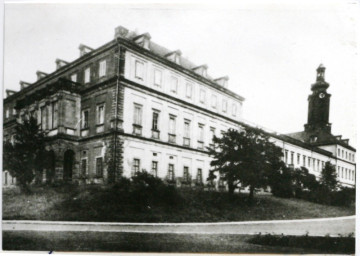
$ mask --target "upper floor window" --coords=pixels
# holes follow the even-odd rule
[[[308,166],[310,169],[311,165],[311,159],[312,158],[308,157]]]
[[[56,101],[51,103],[51,116],[50,125],[50,129],[53,129],[57,127],[58,125],[58,102]]]
[[[84,74],[84,83],[89,83],[90,81],[90,67],[89,67],[85,69]]]
[[[285,162],[287,165],[288,161],[288,150],[285,150]]]
[[[159,111],[155,111],[154,109],[153,113],[152,122],[152,138],[159,139],[159,129],[158,125],[159,119]]]
[[[215,128],[211,127],[210,128],[210,143],[208,144],[213,145],[213,139],[215,135]]]
[[[42,106],[40,110],[41,114],[41,128],[42,130],[46,130],[47,128],[47,110],[46,106]]]
[[[184,146],[190,146],[190,120],[184,120],[184,140],[183,142]]]
[[[13,115],[16,115],[17,114],[17,110],[14,108],[13,109]]]
[[[294,152],[291,152],[291,162],[290,162],[293,166],[294,162]]]
[[[216,108],[217,103],[217,99],[216,95],[212,95],[211,100],[211,106],[214,108]]]
[[[8,118],[9,118],[10,114],[10,113],[9,109],[6,109],[5,113],[5,117]]]
[[[234,103],[232,106],[232,115],[235,116],[236,116],[237,108],[236,104]]]
[[[199,123],[198,126],[198,145],[199,149],[203,149],[204,147],[204,125]]]
[[[82,113],[81,124],[81,128],[84,129],[88,128],[89,126],[89,110],[83,110]]]
[[[137,135],[141,135],[142,127],[142,106],[138,104],[134,104],[133,128],[133,133]]]
[[[306,156],[303,156],[303,166],[306,167]]]
[[[96,114],[97,120],[97,124],[104,124],[104,115],[105,105],[103,104],[99,105],[97,105]]]
[[[345,158],[348,159],[348,152],[346,150],[345,154]]]
[[[159,87],[161,87],[162,81],[162,72],[159,70],[155,69],[154,72],[154,84]]]
[[[340,156],[340,149],[338,149],[338,156]]]
[[[300,165],[300,154],[297,154],[297,164]]]
[[[176,139],[176,117],[172,115],[170,115],[169,120],[169,142],[174,143],[175,143]]]
[[[71,81],[73,82],[77,82],[77,74],[75,73],[71,75]]]
[[[223,112],[227,112],[227,102],[224,98],[222,102],[222,110]]]
[[[342,150],[342,158],[344,158],[344,150]]]
[[[135,61],[135,78],[142,80],[144,79],[144,63],[143,63],[139,61]]]
[[[99,77],[102,77],[106,75],[106,60],[103,60],[99,62]]]
[[[192,84],[188,83],[186,85],[186,97],[188,98],[192,98]]]
[[[170,83],[171,87],[170,90],[171,88],[171,92],[176,93],[177,93],[178,85],[178,80],[177,78],[172,76],[171,79]]]
[[[205,90],[201,89],[200,90],[200,101],[201,103],[205,103]]]

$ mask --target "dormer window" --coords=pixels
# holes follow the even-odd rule
[[[165,55],[166,58],[171,61],[175,63],[180,65],[180,60],[181,52],[180,50],[176,50],[178,51],[171,52]]]
[[[318,138],[317,136],[311,136],[310,138],[310,142],[313,143],[317,142]]]
[[[206,65],[203,65],[193,68],[193,71],[198,74],[204,77],[207,77],[207,72],[208,66]]]
[[[140,46],[148,50],[150,49],[150,41],[151,37],[149,33],[145,33],[145,34],[140,35],[134,38],[135,43],[136,43]]]

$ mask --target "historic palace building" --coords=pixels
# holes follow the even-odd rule
[[[4,138],[12,140],[14,124],[30,115],[36,117],[41,129],[47,133],[47,156],[52,164],[38,171],[41,175],[36,178],[42,182],[62,180],[90,184],[106,183],[116,181],[123,175],[129,177],[137,171],[144,170],[179,185],[188,180],[191,185],[205,184],[210,168],[211,159],[207,152],[207,147],[211,147],[213,135],[219,136],[230,128],[239,129],[250,124],[243,122],[242,113],[244,98],[227,89],[228,77],[212,78],[208,75],[206,65],[195,65],[181,56],[181,50],[171,51],[151,41],[151,36],[147,33],[138,35],[120,26],[115,29],[115,38],[96,50],[84,45],[79,45],[80,57],[71,63],[56,59],[56,70],[50,74],[37,71],[38,80],[34,83],[20,82],[22,89],[18,92],[7,90],[7,96],[4,100]],[[272,139],[284,150],[284,162],[295,167],[304,166],[318,177],[327,160],[336,165],[339,179],[343,185],[351,186],[355,185],[355,149],[349,145],[348,140],[332,135],[329,120],[330,95],[326,91],[329,85],[324,78],[325,67],[320,66],[317,71],[316,83],[311,86],[312,93],[309,97],[309,108],[308,121],[303,132],[285,135],[271,133]],[[3,185],[10,185],[15,182],[6,170],[3,173]],[[219,180],[215,186],[221,185]]]

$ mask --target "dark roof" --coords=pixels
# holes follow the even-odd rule
[[[350,150],[356,151],[356,149],[349,145],[346,141],[341,139],[341,136],[335,136],[328,132],[321,130],[319,131],[313,132],[309,132],[305,131],[286,134],[288,136],[292,138],[303,142],[312,145],[310,146],[314,146],[333,145],[340,145]],[[311,142],[311,138],[312,136],[316,136],[317,138],[316,142]]]

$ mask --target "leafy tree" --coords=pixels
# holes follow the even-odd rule
[[[292,178],[293,180],[294,191],[295,197],[300,197],[303,191],[306,190],[311,191],[315,190],[318,186],[319,184],[317,180],[316,179],[315,175],[311,174],[310,174],[308,169],[304,167],[300,167],[302,168],[296,168],[293,172]]]
[[[214,159],[211,163],[212,169],[210,172],[208,180],[216,179],[216,172],[227,182],[229,194],[233,194],[235,190],[241,186],[249,187],[249,201],[251,202],[253,198],[255,188],[260,188],[269,185],[269,176],[275,171],[281,168],[283,164],[281,160],[282,154],[281,148],[269,141],[269,136],[260,129],[247,127],[242,131],[231,129],[224,133],[221,138],[214,136],[213,140],[215,147],[209,149],[210,154]]]
[[[339,183],[337,179],[336,167],[333,165],[328,161],[329,162],[326,162],[324,167],[321,172],[320,183],[323,188],[329,191],[334,191],[339,187]]]
[[[43,162],[42,157],[44,154],[44,148],[45,138],[44,134],[39,128],[36,118],[31,117],[26,119],[21,123],[16,124],[14,137],[12,141],[4,141],[4,149],[3,158],[4,168],[10,172],[11,176],[15,177],[22,191],[27,193],[31,191],[28,186],[34,179],[36,170],[42,169],[41,167]]]

